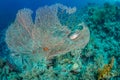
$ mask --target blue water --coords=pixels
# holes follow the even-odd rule
[[[81,3],[81,0],[75,0],[77,1],[69,0],[11,0],[13,1],[9,0],[1,0],[0,3],[0,29],[2,29],[6,27],[13,21],[14,21],[16,14],[19,9],[25,8],[29,8],[35,11],[38,7],[46,5],[50,5],[56,3],[60,3],[71,6],[79,6],[77,5],[82,6],[88,3],[86,1],[88,0],[83,0]]]
[[[34,11],[39,7],[41,6],[54,4],[57,3],[61,3],[65,5],[69,6],[73,7],[71,6],[82,7],[89,3],[100,3],[98,4],[104,3],[100,0],[101,1],[91,0],[93,1],[86,0],[81,0],[83,1],[79,0],[74,0],[76,1],[72,0],[11,0],[13,1],[9,0],[0,0],[0,29],[4,29],[3,28],[8,26],[12,21],[14,21],[16,14],[19,9],[25,8],[29,8],[33,10]]]
[[[49,5],[57,3],[61,3],[65,5],[69,6],[73,7],[71,6],[82,7],[89,3],[95,3],[102,4],[103,2],[102,0],[96,1],[98,0],[90,0],[92,1],[88,0],[81,0],[83,1],[79,0],[11,0],[13,1],[9,0],[0,0],[0,29],[4,29],[3,28],[8,26],[12,21],[14,21],[16,14],[19,9],[25,8],[29,8],[35,11],[38,7],[46,5]],[[111,0],[107,0],[109,1]]]

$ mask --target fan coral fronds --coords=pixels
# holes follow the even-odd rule
[[[27,53],[32,54],[30,53],[43,54],[39,57],[45,57],[49,58],[54,56],[60,54],[66,53],[72,50],[77,48],[81,48],[81,49],[85,47],[85,46],[89,41],[90,34],[89,31],[88,27],[83,23],[82,22],[83,29],[78,31],[73,34],[75,37],[71,39],[69,36],[71,34],[71,30],[67,28],[67,26],[61,24],[57,15],[58,13],[58,9],[62,9],[64,11],[69,15],[75,12],[76,10],[75,6],[74,8],[72,8],[68,7],[61,4],[54,4],[56,5],[47,6],[39,8],[36,12],[35,22],[34,24],[31,16],[32,12],[30,9],[23,9],[18,11],[17,16],[14,23],[8,28],[6,35],[6,42],[11,51],[12,51],[15,53],[21,54],[23,53]],[[76,33],[77,35],[76,37],[75,35]]]

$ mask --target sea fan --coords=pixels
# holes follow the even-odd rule
[[[11,24],[8,29],[6,33],[6,42],[10,50],[15,53],[20,54],[27,54],[25,53],[32,54],[41,54],[41,57],[45,57],[50,58],[58,54],[63,54],[68,52],[74,49],[81,48],[81,49],[84,48],[87,43],[88,43],[90,35],[89,30],[85,24],[84,23],[80,24],[77,25],[79,26],[83,26],[83,29],[81,30],[76,31],[76,32],[71,34],[71,30],[67,28],[67,26],[61,24],[57,15],[58,13],[58,9],[60,9],[64,11],[68,14],[71,14],[75,12],[76,10],[75,6],[74,8],[72,8],[68,7],[61,4],[54,4],[56,5],[42,7],[37,10],[36,13],[35,21],[34,23],[31,16],[32,12],[30,9],[23,9],[18,11],[17,16],[14,23]]]

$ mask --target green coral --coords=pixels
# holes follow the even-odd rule
[[[88,9],[88,13],[90,17],[89,18],[92,23],[93,21],[93,24],[100,25],[104,24],[105,23],[111,22],[118,21],[120,20],[120,7],[116,6],[117,5],[112,5],[108,3],[105,3],[102,8],[101,6],[99,7],[89,7]]]

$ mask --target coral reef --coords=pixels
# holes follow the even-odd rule
[[[120,26],[120,7],[118,6],[105,3],[104,5],[100,6],[97,5],[87,6],[83,9],[81,9],[77,8],[77,10],[74,9],[76,8],[69,8],[70,9],[74,10],[71,12],[74,14],[69,13],[65,13],[71,11],[71,10],[66,11],[67,7],[64,7],[64,10],[60,8],[56,8],[54,9],[49,6],[43,7],[39,9],[38,10],[37,16],[38,14],[45,15],[41,13],[39,13],[39,11],[44,11],[43,9],[49,8],[50,9],[46,9],[51,12],[51,13],[47,13],[47,11],[45,14],[52,14],[51,8],[52,10],[58,10],[58,13],[55,15],[57,16],[55,20],[59,18],[59,25],[63,25],[62,26],[66,25],[65,29],[67,28],[72,33],[67,37],[75,40],[78,34],[77,32],[84,30],[84,28],[81,29],[81,24],[79,27],[78,24],[83,21],[86,23],[90,31],[90,39],[88,44],[82,49],[79,47],[70,51],[64,52],[68,54],[66,54],[55,56],[50,59],[46,60],[45,58],[41,59],[40,60],[41,56],[42,55],[36,54],[36,51],[31,52],[35,54],[32,54],[29,52],[25,52],[30,54],[23,54],[22,50],[26,50],[26,48],[22,49],[18,47],[15,51],[10,53],[14,53],[9,55],[9,59],[7,56],[7,60],[11,62],[9,66],[7,61],[1,60],[0,62],[2,65],[2,67],[0,67],[0,71],[2,74],[0,73],[0,76],[2,76],[1,80],[15,80],[13,79],[20,80],[98,80],[106,79],[113,80],[119,80],[120,78]],[[29,18],[28,20],[23,18],[24,17],[29,17],[31,12],[32,14],[31,10],[27,9],[30,14],[26,13],[26,9],[23,9],[18,12],[17,17],[21,16],[21,19],[19,18],[16,18],[15,22],[8,28],[12,28],[14,27],[12,26],[18,24],[20,25],[16,27],[14,26],[15,28],[17,30],[11,30],[14,33],[18,32],[19,34],[23,32],[21,30],[25,29],[26,34],[24,35],[28,34],[28,36],[26,36],[26,39],[30,38],[31,39],[29,35],[29,31],[32,32],[29,28],[28,26],[29,26],[33,25],[35,21],[31,21],[30,16]],[[36,34],[34,35],[36,36],[38,40],[41,38],[36,35],[39,34],[40,36],[39,29],[40,31],[39,26],[38,26],[37,30],[35,29]],[[50,50],[49,49],[48,47],[44,46],[43,49],[45,52]],[[38,25],[48,25],[48,24],[53,23],[52,22],[50,18],[50,23],[46,24],[42,22],[44,24],[39,23]],[[17,65],[14,67],[18,67],[14,70],[12,67],[12,71],[11,68],[11,63],[13,68],[15,63]],[[38,21],[40,20],[41,22],[41,18],[45,16],[38,16]],[[28,50],[33,46],[26,45]],[[64,34],[58,34],[54,36],[64,36]],[[24,23],[24,20],[31,22],[29,23]],[[40,48],[36,48],[38,49],[37,53],[39,53]],[[19,36],[16,40],[22,37],[24,36]],[[21,53],[19,54],[14,54],[19,52]],[[48,21],[43,19],[44,22]],[[23,15],[23,13],[27,15],[27,16]],[[39,46],[38,44],[37,46],[33,48],[35,48]],[[19,23],[18,19],[20,20],[19,21],[22,23]],[[48,35],[49,32],[45,33]],[[16,70],[16,69],[21,69],[17,71]],[[47,27],[47,28],[52,30],[52,29]],[[22,48],[26,46],[21,45],[23,46]],[[76,12],[74,13],[73,13],[75,10]],[[49,17],[51,16],[47,16],[45,17]],[[29,39],[27,42],[29,43]],[[46,27],[45,30],[47,30]],[[55,4],[54,7],[56,6]],[[20,34],[23,35],[25,34]],[[11,41],[13,40],[12,38]],[[17,51],[18,48],[18,52]]]
[[[88,8],[87,13],[90,17],[89,16],[87,20],[86,20],[89,26],[90,31],[91,33],[91,37],[90,44],[89,44],[91,48],[90,47],[90,52],[91,50],[96,54],[91,54],[92,56],[94,55],[96,56],[94,60],[97,63],[95,63],[98,68],[101,67],[102,67],[110,61],[108,61],[113,55],[114,57],[116,62],[114,63],[114,67],[112,68],[114,73],[111,75],[118,76],[120,75],[119,70],[119,66],[116,65],[119,65],[118,58],[120,53],[119,49],[120,50],[118,46],[120,45],[119,40],[120,42],[119,37],[120,37],[119,33],[120,25],[119,27],[120,21],[120,9],[119,11],[120,7],[119,6],[108,4],[110,3],[106,3],[102,6],[96,7],[92,7],[94,6]],[[88,53],[89,51],[89,49],[85,49],[87,50]],[[94,28],[94,32],[93,30]],[[92,47],[91,45],[92,43]],[[87,47],[89,47],[88,45]]]
[[[0,80],[18,80],[22,77],[20,77],[18,72],[16,71],[14,70],[16,69],[12,69],[15,67],[10,66],[10,64],[4,59],[0,58]],[[12,65],[12,64],[11,63],[11,65]]]

